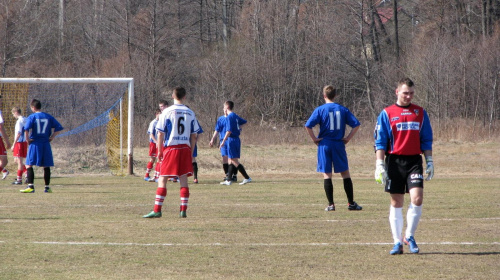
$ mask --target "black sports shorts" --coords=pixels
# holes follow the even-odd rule
[[[421,155],[414,155],[410,156],[400,155],[388,155],[386,158],[386,162],[388,177],[385,188],[385,191],[393,194],[402,194],[409,193],[410,188],[418,187],[423,188],[423,163]]]

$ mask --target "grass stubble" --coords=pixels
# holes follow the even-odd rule
[[[436,178],[425,184],[424,212],[416,237],[422,253],[392,256],[388,254],[392,242],[387,218],[389,209],[388,195],[372,179],[374,156],[370,145],[350,146],[348,150],[356,200],[364,209],[358,212],[349,211],[339,175],[333,179],[337,212],[327,212],[321,176],[315,172],[315,147],[299,145],[279,146],[244,146],[242,160],[254,182],[247,185],[220,186],[221,174],[217,149],[203,149],[199,150],[200,184],[192,184],[187,219],[178,219],[179,199],[178,183],[170,183],[162,218],[149,220],[140,217],[152,210],[156,185],[141,180],[146,151],[136,151],[138,159],[135,169],[137,176],[115,177],[101,174],[85,175],[54,175],[52,181],[54,193],[46,195],[40,185],[35,194],[20,194],[17,186],[10,185],[10,181],[2,181],[0,191],[0,279],[287,279],[354,278],[363,279],[496,279],[500,274],[500,212],[499,146],[490,143],[470,145],[461,143],[447,144],[435,143]],[[39,175],[34,183],[43,181]]]

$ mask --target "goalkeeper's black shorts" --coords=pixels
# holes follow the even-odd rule
[[[409,193],[410,188],[418,187],[423,188],[423,183],[424,179],[423,174],[423,163],[421,155],[414,155],[410,156],[402,155],[390,155],[386,157],[386,161],[388,178],[384,191],[395,194],[402,194]]]

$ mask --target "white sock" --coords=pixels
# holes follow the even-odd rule
[[[407,214],[407,227],[405,235],[406,238],[409,238],[410,236],[414,236],[422,213],[422,205],[418,206],[414,205],[415,204],[410,203]]]
[[[390,207],[389,220],[393,237],[394,243],[395,244],[399,242],[402,242],[401,238],[402,238],[403,221],[403,217],[402,208],[396,208],[392,206]]]

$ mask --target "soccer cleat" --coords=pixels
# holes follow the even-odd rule
[[[402,254],[403,254],[403,245],[399,242],[395,244],[394,245],[394,246],[390,252],[391,255]]]
[[[52,193],[52,189],[50,188],[45,188],[44,193]]]
[[[362,210],[362,207],[355,202],[352,203],[354,204],[348,204],[348,210]]]
[[[144,177],[145,182],[146,181],[149,181],[150,179],[150,177]]]
[[[143,216],[143,218],[160,218],[162,217],[162,213],[160,212],[156,212],[152,211],[148,214]]]
[[[233,176],[232,179],[233,182],[237,182],[237,176]]]
[[[22,181],[16,181],[18,180],[14,181],[11,183],[14,185],[22,185]]]
[[[198,183],[198,179],[194,179],[193,181],[196,185]]]
[[[325,211],[335,211],[335,205],[333,204],[328,206],[325,208]]]
[[[35,191],[35,189],[33,188],[27,187],[26,189],[22,190],[19,191],[22,193],[34,193]]]
[[[180,211],[179,217],[182,218],[187,218],[187,214],[186,211]]]
[[[250,177],[248,179],[244,179],[241,183],[238,184],[240,185],[244,185],[253,181],[252,180]]]
[[[409,246],[410,252],[411,253],[419,253],[419,249],[413,236],[408,237],[410,238],[404,238],[403,241],[405,244]]]
[[[2,180],[6,178],[10,173],[8,170],[6,170],[2,172]]]
[[[148,182],[155,182],[155,178],[154,177],[150,177],[149,179],[148,177]]]
[[[232,182],[227,180],[223,180],[225,181],[219,183],[222,185],[229,185],[227,186],[231,185]]]

